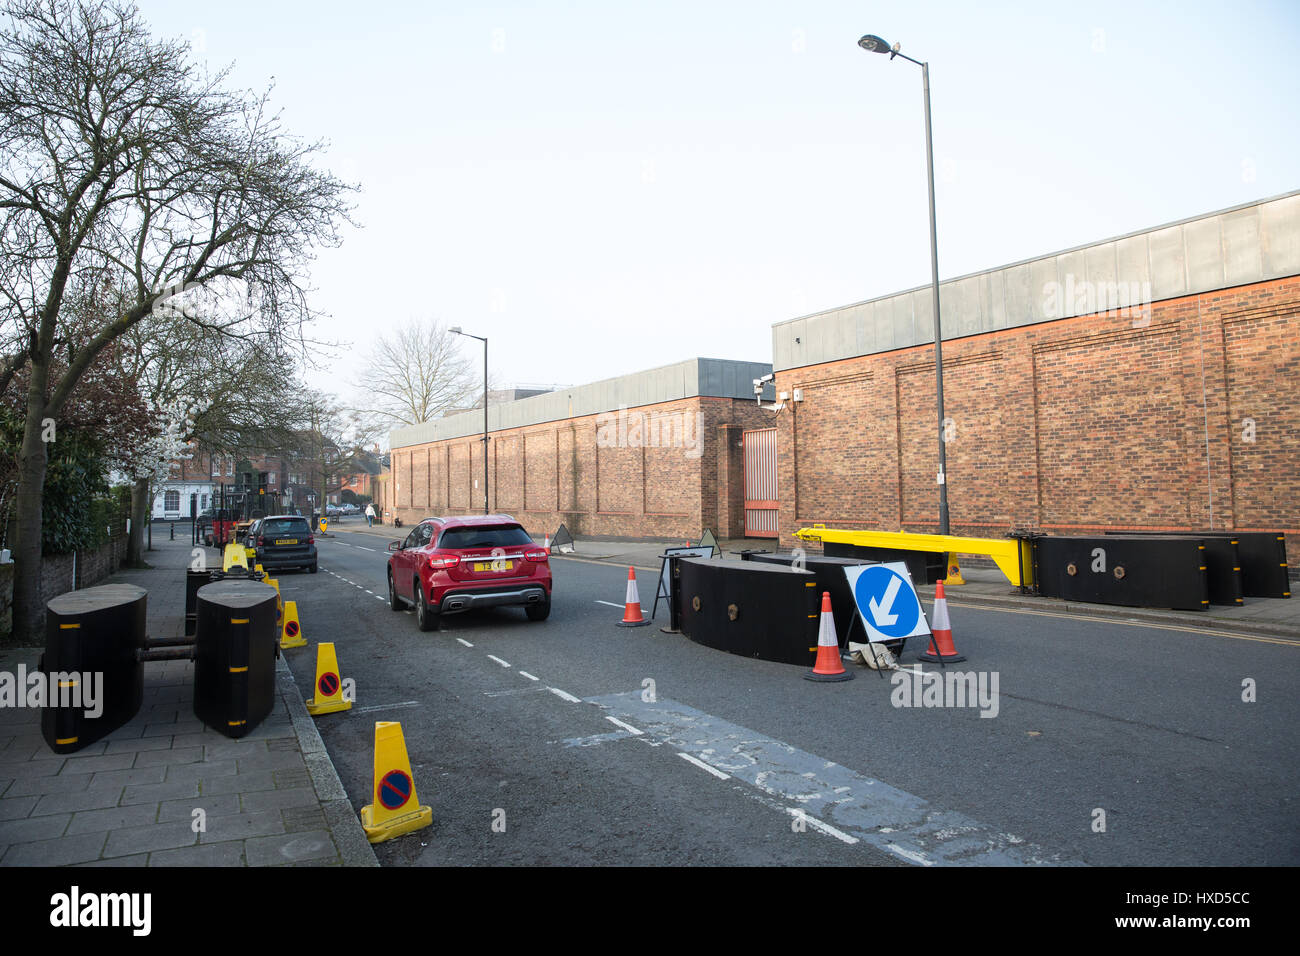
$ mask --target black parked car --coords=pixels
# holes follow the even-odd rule
[[[256,552],[256,560],[265,570],[300,567],[316,574],[318,567],[318,557],[313,534],[305,516],[275,515],[260,519],[255,536],[251,539]]]

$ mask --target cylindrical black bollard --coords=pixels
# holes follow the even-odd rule
[[[42,735],[56,753],[70,753],[82,749],[130,720],[140,709],[143,693],[143,665],[140,655],[146,645],[146,590],[131,584],[112,584],[66,593],[47,602],[46,647],[40,663],[47,698],[41,716]]]
[[[276,620],[277,614],[276,591],[267,584],[247,579],[228,579],[201,587],[197,593],[197,614],[194,656],[195,662],[194,712],[204,723],[230,738],[241,738],[250,732],[273,710],[275,690],[275,661],[278,650]]]

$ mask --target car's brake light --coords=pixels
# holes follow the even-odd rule
[[[548,554],[546,550],[540,548],[527,550],[523,553],[525,559],[534,563],[548,563]]]
[[[433,553],[426,556],[426,560],[430,568],[443,569],[454,567],[460,563],[460,556],[454,554],[438,553]]]
[[[308,545],[314,544],[314,535],[309,534],[306,539]]]
[[[264,547],[264,537],[260,535],[257,538],[257,547]]]

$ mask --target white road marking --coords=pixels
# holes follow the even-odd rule
[[[351,547],[352,546],[348,544],[340,541],[335,542],[341,546]]]
[[[606,716],[606,719],[617,726],[635,735],[643,735],[643,731],[615,718],[611,716]]]
[[[895,853],[904,859],[925,866],[934,866],[934,861],[928,859],[918,853],[904,849],[896,844],[886,844],[885,849]]]
[[[847,843],[853,840],[921,866],[1024,865],[1071,865],[1076,862],[956,812],[936,807],[920,797],[773,738],[671,700],[644,701],[639,691],[592,698],[588,701],[645,729],[644,742],[688,747],[691,753],[680,753],[684,760],[699,755],[697,763],[716,773],[722,772],[704,764],[705,758],[731,774],[731,779],[755,789],[741,791],[791,816],[798,810],[808,824]]]
[[[500,658],[490,654],[485,656],[492,660],[505,667],[509,668],[511,665],[506,661]]]
[[[377,599],[383,601],[387,599],[384,596],[380,595],[375,595]]]
[[[527,672],[520,670],[518,673],[522,676],[530,680],[538,682],[539,678]]]
[[[463,645],[471,648],[475,646],[468,641],[462,638],[456,638],[457,641]]]
[[[816,829],[834,837],[850,845],[859,843],[858,838],[849,835],[837,829],[806,813],[801,808],[787,808],[787,812]]]
[[[683,752],[678,752],[678,756],[682,758],[721,779],[729,779],[729,775],[720,771],[706,763],[691,755]]]
[[[613,607],[622,608],[626,605],[600,600],[596,600],[595,603],[602,604]]]
[[[421,705],[419,701],[408,701],[389,704],[379,705],[373,705],[362,707],[356,707],[352,708],[352,713],[366,713],[401,708],[416,707]]]
[[[354,547],[356,547],[360,550],[369,551],[367,552],[377,553],[378,549],[368,548],[359,545]]]
[[[550,687],[549,690],[557,696],[569,702],[581,702],[579,698],[569,694],[557,688]]]

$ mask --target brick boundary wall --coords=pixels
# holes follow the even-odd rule
[[[124,562],[128,539],[122,535],[93,550],[77,552],[76,571],[76,589],[94,586],[118,570]],[[72,590],[73,559],[71,554],[59,555],[47,555],[42,558],[40,600],[42,607],[51,599]],[[12,618],[14,566],[13,562],[0,566],[0,640],[10,638],[12,631]]]
[[[729,398],[697,397],[491,432],[488,475],[491,511],[512,514],[539,540],[562,523],[577,537],[697,539],[704,528],[719,529],[719,513],[734,514],[737,494],[743,510],[743,480],[735,471],[719,466],[719,436],[724,426],[751,428],[770,426],[772,415],[750,401]],[[482,436],[468,436],[392,449],[391,476],[383,492],[383,504],[408,526],[429,515],[482,513]],[[639,422],[643,437],[635,437]]]
[[[1285,532],[1293,575],[1300,564],[1300,285],[1298,276],[1153,303],[1145,314],[1108,312],[944,341],[945,413],[954,431],[946,448],[952,532],[999,537],[1015,526],[1082,535],[1109,530],[1180,530],[1205,528]],[[790,532],[808,524],[934,533],[937,529],[937,426],[933,348],[921,346],[776,372],[777,390],[803,389],[805,399],[778,416],[781,535],[788,547]]]

